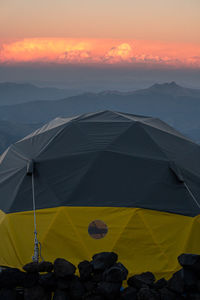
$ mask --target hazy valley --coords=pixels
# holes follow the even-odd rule
[[[12,83],[0,84],[0,152],[4,151],[8,146],[23,137],[50,120],[59,116],[64,117],[90,112],[102,110],[112,110],[133,113],[133,114],[146,115],[160,118],[186,135],[196,142],[200,142],[200,90],[196,89],[191,89],[177,85],[174,81],[173,83],[155,84],[149,88],[140,90],[127,92],[113,91],[105,91],[98,93],[86,93],[70,96],[68,90],[61,90],[54,88],[41,88],[26,84],[14,84]]]

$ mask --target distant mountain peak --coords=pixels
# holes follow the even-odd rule
[[[160,83],[156,83],[151,86],[148,88],[141,90],[136,91],[135,93],[138,94],[142,95],[161,96],[159,97],[166,95],[164,96],[179,97],[199,97],[200,95],[200,90],[198,90],[187,88],[179,85],[174,81],[170,81],[172,82]]]
[[[182,87],[178,85],[175,81],[171,81],[173,82],[169,82],[160,84],[157,83],[151,86],[150,89],[154,88],[159,89],[168,89],[166,88],[171,89],[174,88],[172,89],[178,88],[178,89],[182,88]]]

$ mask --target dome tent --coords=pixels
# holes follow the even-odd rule
[[[200,253],[199,231],[200,227],[200,147],[160,120],[148,117],[108,111],[104,111],[65,119],[58,118],[8,148],[1,157],[0,164],[0,232],[1,236],[0,257],[0,264],[20,267],[31,259],[33,252],[33,210],[31,177],[27,175],[27,167],[33,160],[34,168],[38,237],[42,245],[42,253],[45,259],[53,260],[57,257],[64,257],[77,265],[81,260],[90,259],[93,254],[102,251],[114,251],[119,254],[119,258],[128,268],[132,274],[150,270],[158,277],[170,275],[179,268],[176,257],[183,252]],[[105,225],[97,234],[98,239],[92,237],[90,224],[101,222]]]

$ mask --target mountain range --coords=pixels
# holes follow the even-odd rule
[[[31,132],[35,131],[40,125],[41,124],[24,124],[11,122],[5,121],[0,120],[0,153],[2,153],[8,146],[16,141],[20,140],[23,137],[27,135]]]
[[[17,83],[7,82],[3,82],[1,83],[0,84],[0,106],[3,105],[9,105],[39,100],[54,100],[63,98],[75,95],[79,93],[81,92],[79,90],[71,89],[62,89],[47,87],[38,87],[32,84],[28,83]]]
[[[160,118],[186,135],[195,141],[200,143],[200,90],[196,89],[191,89],[179,86],[174,82],[168,83],[156,84],[146,89],[128,92],[112,91],[105,91],[98,93],[86,93],[73,96],[58,100],[46,100],[34,101],[12,105],[4,105],[0,106],[0,133],[5,137],[10,136],[7,142],[0,146],[0,151],[3,151],[8,144],[13,142],[22,137],[29,132],[54,118],[72,116],[79,114],[103,110],[112,110],[125,112],[142,115],[146,115]],[[18,128],[18,132],[12,131],[12,126]],[[3,128],[1,122],[6,122]],[[5,131],[6,124],[9,130]]]

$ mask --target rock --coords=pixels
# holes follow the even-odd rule
[[[92,275],[93,268],[90,262],[85,260],[85,261],[80,262],[78,266],[80,277],[81,280],[86,281],[91,279]]]
[[[45,261],[41,262],[38,263],[36,262],[31,262],[23,266],[23,268],[26,272],[30,273],[41,272],[51,272],[53,269],[53,264],[50,262]]]
[[[187,291],[192,291],[198,284],[198,278],[196,274],[192,270],[186,269],[181,269],[180,271],[180,275],[181,277],[184,281],[184,290]]]
[[[182,269],[177,272],[173,274],[172,278],[168,281],[168,288],[171,290],[180,294],[184,292],[191,291],[195,289],[198,285],[198,278],[196,274],[192,270],[188,269]]]
[[[39,284],[43,287],[52,291],[55,290],[57,283],[56,277],[54,273],[46,273],[48,274],[43,274],[39,276]]]
[[[15,297],[17,297],[15,289],[3,288],[0,290],[0,299],[3,300],[14,300],[18,299]]]
[[[105,297],[105,299],[111,300],[115,300],[120,294],[121,283],[103,282],[99,282],[96,290],[97,294],[99,294]]]
[[[180,264],[184,269],[188,269],[196,271],[200,271],[200,255],[192,254],[181,254],[178,258],[178,260]]]
[[[51,300],[51,293],[46,291],[44,288],[39,285],[35,285],[37,286],[34,286],[30,288],[26,288],[24,291],[24,300]]]
[[[105,276],[103,276],[103,272],[101,269],[100,271],[98,270],[93,272],[92,281],[97,282],[103,281],[103,277]]]
[[[5,268],[0,274],[0,288],[13,288],[19,286],[23,286],[24,282],[24,281],[26,274],[25,272],[21,272],[19,269],[13,268]]]
[[[196,289],[200,294],[200,280],[198,280],[196,285]]]
[[[103,275],[104,280],[108,282],[123,282],[121,281],[126,280],[128,274],[128,270],[120,263],[117,263],[110,268],[105,271]]]
[[[83,283],[84,286],[86,291],[89,292],[93,291],[96,287],[97,286],[96,282],[95,282],[91,280],[89,281],[87,281]]]
[[[198,293],[190,293],[187,297],[188,300],[200,300],[200,294]]]
[[[57,289],[64,290],[65,290],[69,289],[70,285],[69,277],[58,277],[57,280],[57,284],[56,282]]]
[[[104,300],[105,298],[101,295],[97,295],[93,294],[95,295],[88,295],[84,296],[84,298],[82,299],[87,300]]]
[[[123,278],[123,280],[126,280],[128,275],[128,269],[121,263],[119,262],[117,263],[113,266],[119,267],[122,271],[124,275]]]
[[[131,286],[139,289],[144,287],[147,286],[152,286],[155,280],[155,276],[150,272],[146,272],[144,273],[143,273],[139,275],[135,275],[129,278],[127,282],[129,286]]]
[[[83,284],[77,276],[74,276],[72,280],[70,281],[69,286],[69,291],[70,299],[75,300],[81,300],[83,297],[85,293],[85,288]]]
[[[16,300],[24,300],[24,289],[22,287],[18,287],[14,290],[16,290]]]
[[[54,273],[55,273],[57,277],[62,277],[75,275],[74,274],[76,270],[76,267],[71,263],[62,258],[57,258],[54,262]]]
[[[32,287],[37,285],[39,280],[39,274],[37,273],[26,273],[26,275],[24,281],[24,287],[27,288],[32,288]]]
[[[174,273],[172,277],[168,282],[168,287],[170,290],[179,294],[182,294],[184,291],[184,280],[182,275],[180,271],[182,270],[177,271],[179,272]]]
[[[159,290],[160,297],[160,300],[176,300],[176,294],[168,289],[168,288],[165,287]]]
[[[34,273],[38,272],[38,263],[36,262],[29,262],[31,263],[27,263],[27,264],[23,266],[23,270],[27,272],[28,273]]]
[[[160,296],[159,293],[155,292],[157,291],[152,290],[149,288],[141,288],[137,294],[138,300],[160,300]]]
[[[91,258],[93,259],[91,263],[91,266],[92,264],[94,270],[104,270],[111,267],[112,266],[117,262],[118,256],[116,253],[112,252],[102,252],[97,254],[96,254]]]
[[[54,293],[53,300],[71,300],[67,291],[56,289]]]
[[[137,289],[136,289],[132,287],[128,287],[126,288],[120,293],[121,295],[120,299],[123,300],[137,300]]]
[[[51,262],[45,261],[43,261],[39,263],[38,266],[38,272],[52,272],[53,268],[53,264]]]
[[[162,278],[160,279],[154,283],[153,287],[155,288],[153,289],[159,290],[157,289],[161,289],[167,286],[168,283],[166,279],[164,278]]]

